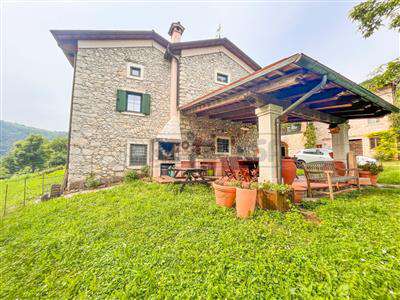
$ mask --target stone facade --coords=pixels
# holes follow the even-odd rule
[[[230,76],[230,82],[237,80],[249,74],[250,73],[223,52],[209,54],[181,57],[179,63],[179,105],[185,104],[207,93],[217,89],[223,86],[215,81],[216,72],[221,72]]]
[[[122,176],[127,166],[127,145],[130,140],[141,139],[147,140],[155,137],[169,119],[170,64],[164,57],[164,53],[153,47],[145,48],[83,48],[78,50],[75,73],[71,127],[70,159],[69,166],[69,184],[80,182],[91,173],[101,178],[117,177]],[[134,113],[116,112],[117,89],[151,94],[151,114],[147,116]],[[135,63],[144,67],[143,81],[127,77],[127,63]]]
[[[77,54],[73,98],[68,183],[70,189],[81,188],[86,177],[91,174],[105,181],[120,179],[129,168],[128,153],[130,143],[142,143],[148,145],[148,163],[151,167],[154,177],[160,174],[160,165],[164,161],[158,161],[158,135],[170,119],[170,98],[171,62],[164,57],[164,52],[158,47],[93,47],[79,48]],[[231,138],[232,154],[255,155],[257,136],[255,126],[248,126],[248,130],[241,130],[242,125],[226,121],[180,116],[182,141],[190,141],[190,146],[180,150],[180,159],[185,159],[194,154],[200,158],[215,158],[215,136],[227,136]],[[229,74],[231,81],[237,80],[250,72],[224,53],[219,52],[178,58],[179,86],[178,100],[180,104],[189,102],[202,95],[222,86],[214,81],[216,71]],[[151,98],[151,107],[149,116],[138,113],[118,112],[116,108],[117,90],[122,90],[150,94]],[[127,65],[131,63],[143,66],[143,80],[127,77]]]
[[[367,136],[370,133],[389,129],[390,125],[389,117],[385,115],[385,117],[373,119],[358,119],[349,121],[350,128],[349,131],[349,135],[350,145],[354,145],[359,144],[362,148],[362,155],[372,157],[374,156],[374,150],[370,148],[370,142]],[[299,150],[304,149],[305,139],[303,135],[306,123],[302,123],[301,133],[282,136],[282,139],[288,146],[289,157],[295,155]],[[332,148],[332,138],[329,132],[327,124],[315,122],[315,125],[317,133],[317,145],[323,148]],[[393,96],[391,88],[387,87],[375,93],[388,102],[393,104]]]

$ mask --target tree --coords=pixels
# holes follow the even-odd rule
[[[383,25],[386,20],[388,21],[389,29],[400,30],[400,0],[388,0],[384,1],[372,0],[367,0],[355,6],[351,11],[349,15],[352,20],[359,23],[358,28],[361,33],[366,38],[370,36]]]
[[[57,166],[64,165],[66,164],[67,152],[67,138],[63,137],[59,137],[52,140],[46,144],[46,150],[48,155],[48,159],[46,163],[47,167],[53,167]]]
[[[306,129],[304,133],[304,137],[306,138],[305,147],[305,148],[309,149],[310,148],[315,148],[316,146],[316,139],[317,141],[316,133],[316,129],[313,123],[312,122],[308,122],[310,123],[307,123]]]
[[[394,103],[398,108],[400,105],[400,58],[399,58],[379,67],[374,73],[375,76],[368,80],[360,84],[373,92],[375,92],[385,87],[390,86],[392,87],[393,99],[394,99]],[[392,113],[390,116],[391,126],[396,132],[400,132],[400,113]]]

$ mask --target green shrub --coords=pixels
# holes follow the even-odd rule
[[[375,152],[375,158],[385,161],[396,159],[399,153],[398,152],[397,139],[399,135],[394,129],[386,130],[385,131],[375,132],[368,135],[369,138],[379,138],[378,144],[374,150]]]
[[[383,171],[383,167],[381,165],[377,165],[376,163],[369,162],[363,165],[359,165],[358,168],[364,171],[369,171],[372,175],[376,175]]]
[[[142,167],[140,171],[140,175],[143,177],[150,177],[150,167],[147,165],[146,165]]]
[[[140,178],[139,174],[137,170],[131,170],[127,172],[124,178],[125,181],[129,182],[134,181],[140,179]]]
[[[97,179],[93,173],[91,174],[85,178],[85,187],[88,188],[95,188],[101,185],[101,181],[98,178]]]
[[[289,185],[285,184],[281,184],[268,182],[264,182],[264,183],[259,184],[259,189],[261,189],[265,191],[277,191],[278,193],[283,195],[288,194],[292,192],[292,187]]]

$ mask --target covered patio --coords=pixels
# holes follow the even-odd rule
[[[335,160],[339,160],[346,164],[349,151],[348,125],[346,120],[365,118],[378,118],[399,110],[397,108],[369,91],[315,60],[301,53],[278,61],[238,80],[200,97],[189,103],[179,107],[181,114],[192,117],[205,117],[211,119],[227,120],[232,122],[257,125],[258,133],[258,140],[259,182],[281,182],[281,123],[314,121],[328,124],[327,129],[332,133],[332,146]]]

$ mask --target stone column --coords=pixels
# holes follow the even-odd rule
[[[283,109],[279,106],[273,104],[270,104],[257,108],[255,112],[258,118],[258,132],[259,136],[258,138],[259,160],[259,182],[269,181],[275,183],[277,182],[277,156],[275,119],[279,116]]]
[[[347,122],[338,125],[339,129],[339,133],[333,133],[332,136],[332,146],[334,159],[336,160],[343,161],[347,166],[347,155],[350,150],[348,132],[350,127],[348,123]]]

